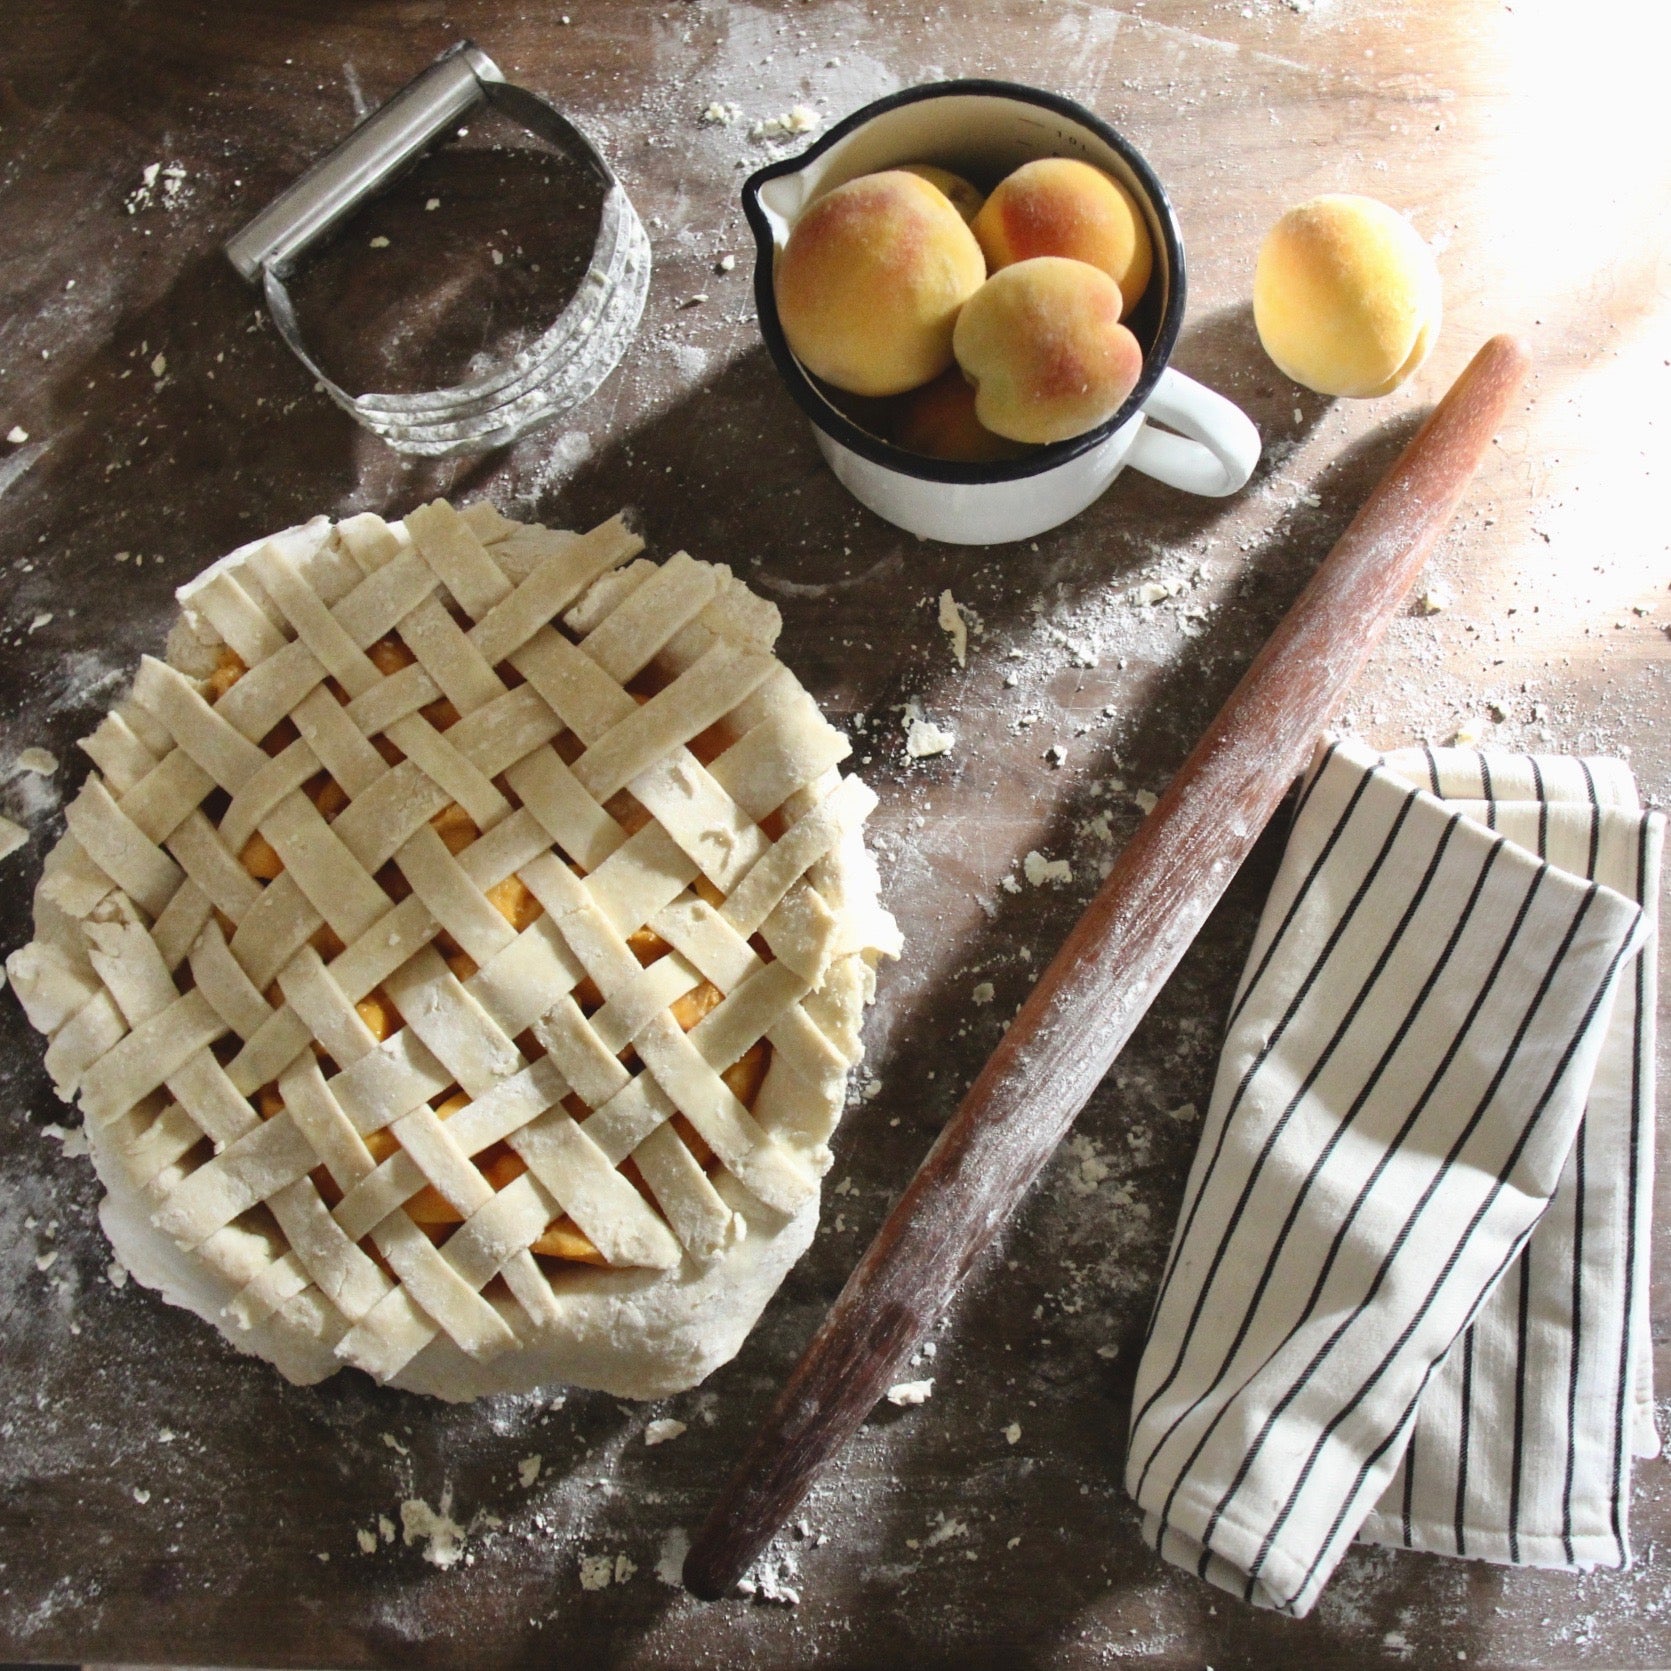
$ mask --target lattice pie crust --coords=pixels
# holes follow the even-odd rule
[[[235,552],[185,588],[165,661],[145,659],[131,691],[83,745],[95,763],[36,891],[36,938],[6,964],[63,1098],[80,1097],[114,1250],[136,1277],[303,1383],[349,1363],[395,1385],[455,1400],[560,1381],[649,1398],[689,1386],[732,1355],[816,1227],[819,1187],[878,958],[900,948],[861,835],[874,795],[836,768],[850,746],[772,653],[779,615],[722,567],[679,553],[658,567],[619,517],[581,536],[433,502],[392,526],[373,515],[309,523]]]

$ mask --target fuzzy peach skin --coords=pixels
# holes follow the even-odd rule
[[[957,210],[966,224],[972,223],[984,203],[984,196],[974,184],[964,177],[952,171],[933,164],[904,164],[902,171],[922,178],[942,192]]]
[[[843,390],[868,397],[898,394],[930,381],[952,363],[951,335],[959,309],[985,279],[985,264],[973,235],[944,193],[916,175],[892,169],[852,180],[817,200],[795,224],[773,275],[778,314],[791,350],[812,373]]]
[[[1441,283],[1433,253],[1405,219],[1383,203],[1362,195],[1341,194],[1318,197],[1288,210],[1268,233],[1258,256],[1254,284],[1254,316],[1261,343],[1276,366],[1297,383],[1324,395],[1363,398],[1392,392],[1421,365],[1438,333],[1442,314]]]
[[[1062,257],[1040,257],[1009,265],[992,276],[966,303],[955,327],[954,349],[959,366],[976,387],[975,413],[983,426],[997,434],[1019,442],[1046,443],[1077,437],[1114,414],[1135,386],[1142,371],[1142,353],[1135,337],[1121,322],[1122,296],[1118,285],[1100,268]]]
[[[1086,163],[1066,158],[1042,158],[1021,166],[997,184],[972,224],[991,272],[1040,256],[1059,256],[1083,261],[1102,270],[1120,287],[1127,314],[1138,303],[1148,283],[1152,267],[1152,245],[1143,215],[1128,191],[1106,173]]]
[[[1028,449],[985,428],[976,415],[976,392],[956,366],[932,382],[902,397],[894,428],[895,443],[908,451],[939,459],[958,462],[992,462],[1023,457]]]

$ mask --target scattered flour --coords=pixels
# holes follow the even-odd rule
[[[938,607],[938,626],[949,635],[952,652],[960,668],[967,665],[968,628],[966,620],[950,589],[945,589],[940,595]]]
[[[404,1545],[410,1547],[419,1542],[424,1543],[423,1558],[438,1568],[449,1569],[464,1556],[468,1535],[468,1530],[451,1518],[452,1492],[449,1486],[442,1493],[439,1509],[432,1509],[423,1498],[412,1498],[401,1502],[400,1511]]]
[[[659,1581],[670,1587],[678,1589],[683,1587],[683,1566],[690,1547],[689,1534],[682,1527],[673,1527],[665,1535],[659,1548],[656,1575]]]
[[[624,1552],[613,1556],[606,1554],[584,1554],[579,1557],[579,1581],[584,1590],[601,1590],[612,1584],[624,1584],[634,1576],[638,1569]]]

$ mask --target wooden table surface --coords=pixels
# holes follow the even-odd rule
[[[502,4],[502,0],[46,0],[8,13],[0,49],[0,430],[28,433],[0,449],[0,773],[29,744],[63,757],[58,775],[0,780],[0,807],[34,834],[0,869],[0,948],[26,939],[29,888],[85,766],[72,748],[166,629],[172,589],[230,546],[318,512],[401,511],[439,491],[573,527],[632,505],[654,550],[727,561],[783,610],[782,655],[857,743],[857,764],[881,795],[874,840],[907,955],[885,970],[817,1241],[735,1363],[653,1409],[577,1392],[445,1408],[344,1375],[302,1391],[133,1285],[111,1284],[90,1171],[41,1129],[62,1119],[15,1004],[0,999],[0,1658],[281,1665],[1106,1665],[1438,1664],[1651,1666],[1671,1662],[1671,1471],[1638,1465],[1634,1571],[1577,1578],[1358,1549],[1303,1623],[1256,1614],[1155,1560],[1118,1482],[1134,1360],[1197,1129],[1173,1111],[1208,1099],[1220,1028],[1275,856],[1251,862],[1009,1233],[932,1339],[933,1401],[874,1417],[777,1550],[774,1576],[801,1599],[700,1605],[665,1579],[731,1458],[1027,986],[1187,746],[1423,411],[1491,331],[1523,331],[1538,359],[1527,395],[1431,569],[1450,606],[1400,619],[1356,691],[1347,723],[1378,744],[1477,732],[1511,749],[1629,753],[1652,802],[1671,792],[1666,406],[1671,387],[1671,148],[1664,143],[1664,7],[1463,0],[1134,0],[1122,7],[1015,0]],[[953,75],[994,75],[1055,88],[1086,103],[1138,143],[1173,193],[1189,251],[1190,310],[1175,363],[1243,404],[1266,436],[1265,462],[1238,499],[1200,502],[1133,476],[1073,524],[1033,543],[979,552],[918,543],[862,512],[830,478],[758,344],[736,188],[773,150],[749,125],[805,102],[829,120],[898,87]],[[355,120],[464,35],[575,118],[610,157],[649,227],[657,266],[642,331],[627,361],[584,409],[510,450],[465,463],[404,463],[324,401],[218,252],[221,241]],[[306,317],[344,377],[423,387],[552,313],[575,262],[576,182],[485,123],[355,223],[303,287]],[[1258,239],[1285,205],[1324,190],[1365,190],[1407,211],[1440,253],[1448,318],[1429,366],[1385,401],[1333,404],[1292,388],[1259,351],[1247,302]],[[442,1571],[398,1538],[363,1554],[357,1536],[419,1497],[470,1530],[464,1560]],[[948,756],[907,762],[900,713],[909,700],[958,736]],[[965,671],[935,621],[947,587],[976,621]],[[1070,860],[1071,884],[1020,880],[1029,851]],[[690,1424],[676,1444],[644,1445],[652,1415]],[[581,1557],[607,1555],[614,1583],[583,1588]],[[1656,1339],[1664,1343],[1671,1285],[1654,1283]],[[1153,606],[1132,595],[1149,579],[1182,584]],[[739,123],[702,123],[711,101],[738,105]]]

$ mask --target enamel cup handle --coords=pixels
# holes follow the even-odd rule
[[[1145,420],[1124,460],[1127,465],[1185,492],[1220,498],[1237,492],[1249,480],[1261,453],[1261,439],[1251,420],[1229,400],[1170,367],[1164,371],[1144,406]]]

